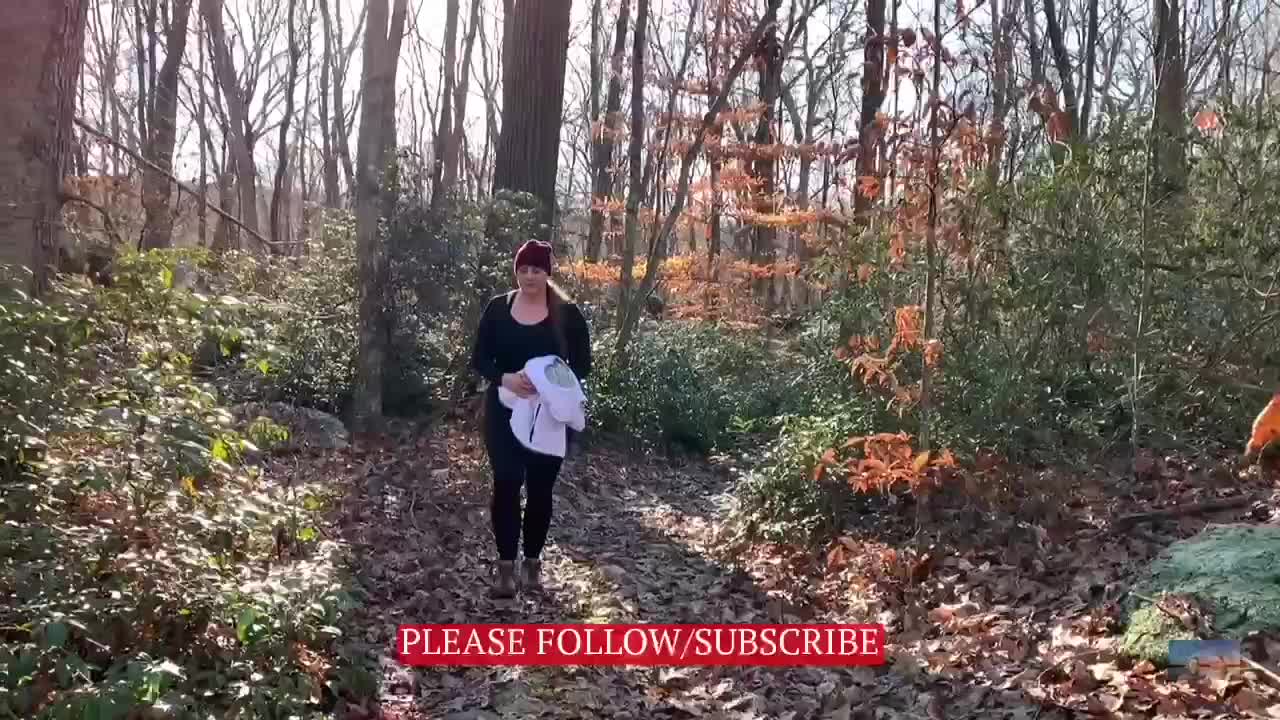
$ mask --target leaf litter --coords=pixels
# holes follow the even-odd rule
[[[1162,524],[1169,537],[1146,530],[1111,534],[1105,522],[1123,509],[1197,501],[1214,493],[1175,460],[1161,461],[1157,488],[1111,479],[1079,484],[1077,500],[1044,525],[957,512],[914,522],[890,508],[859,518],[860,527],[821,552],[738,539],[725,523],[726,472],[710,463],[664,460],[599,445],[567,461],[557,489],[555,517],[544,558],[544,592],[500,601],[488,597],[493,569],[487,462],[476,432],[458,424],[423,430],[410,427],[380,439],[356,438],[351,448],[331,452],[316,470],[345,479],[350,493],[338,525],[354,551],[352,570],[365,594],[351,645],[381,667],[377,697],[345,705],[339,717],[471,720],[526,718],[904,719],[908,718],[1223,717],[1280,717],[1280,693],[1252,672],[1218,682],[1174,680],[1148,663],[1132,664],[1118,653],[1119,603],[1133,574],[1167,543],[1202,529],[1207,518],[1184,518]],[[394,634],[399,623],[521,623],[885,622],[888,664],[873,668],[643,667],[403,668],[394,658]]]

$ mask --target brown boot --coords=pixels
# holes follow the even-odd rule
[[[530,590],[539,591],[542,589],[541,576],[541,560],[525,558],[523,562],[522,570],[523,578],[523,582]]]
[[[515,596],[516,591],[515,565],[514,561],[499,561],[497,564],[497,571],[498,575],[497,580],[490,594],[496,598],[511,598]]]

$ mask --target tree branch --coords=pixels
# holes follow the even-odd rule
[[[129,155],[134,161],[166,177],[184,191],[199,200],[204,206],[251,235],[260,242],[268,246],[286,246],[300,244],[301,241],[285,242],[274,242],[267,239],[218,207],[208,202],[206,198],[202,196],[198,190],[184,183],[172,174],[147,160],[139,154],[77,116],[74,123],[85,131],[96,136]]]

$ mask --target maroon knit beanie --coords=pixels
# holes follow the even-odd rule
[[[552,245],[536,240],[529,240],[520,247],[515,256],[515,265],[517,269],[523,266],[531,266],[539,268],[551,275],[552,269]]]

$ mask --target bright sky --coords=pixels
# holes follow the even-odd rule
[[[398,80],[401,141],[424,143],[430,138],[425,126],[414,138],[409,119],[416,116],[420,125],[426,125],[424,98],[434,103],[438,92],[440,52],[445,26],[446,0],[410,0],[412,16],[402,51]],[[572,43],[566,81],[566,113],[580,113],[582,80],[588,64],[590,0],[572,0]],[[979,3],[967,30],[948,33],[945,46],[957,55],[966,44],[979,50],[975,58],[981,70],[973,77],[982,78],[988,61],[982,49],[989,34],[990,0],[963,0],[966,7]],[[257,13],[276,13],[281,22],[287,4],[278,0],[224,0],[229,32],[253,26],[248,18]],[[468,137],[483,139],[485,115],[479,42],[474,50],[468,117]],[[178,174],[192,178],[198,171],[197,129],[188,112],[179,117],[179,147],[176,161]],[[117,88],[128,107],[134,82],[131,45],[132,11],[124,10],[121,56],[117,58]],[[491,55],[500,52],[502,0],[483,0],[483,23]],[[904,0],[899,11],[899,24],[904,27],[932,27],[931,0]],[[655,23],[683,14],[692,0],[651,0]],[[260,171],[266,181],[274,164],[276,132],[269,132],[258,144]],[[838,83],[849,99],[856,97],[861,66],[859,49],[849,61],[847,74]],[[330,0],[330,7],[340,3],[344,31],[350,36],[364,0]],[[820,10],[810,22],[810,46],[818,46],[830,33],[831,15]],[[345,80],[350,107],[360,82],[360,51],[358,46]],[[601,41],[605,50],[611,42],[616,0],[606,0]],[[1117,0],[1135,22],[1146,16],[1146,0]],[[251,107],[251,115],[260,112],[264,88],[283,71],[279,62],[260,85]],[[897,105],[904,111],[915,103],[911,83],[903,82]],[[189,66],[197,61],[196,25],[193,21],[186,56]],[[1067,43],[1071,48],[1080,47],[1082,30],[1074,26],[1067,28]],[[110,17],[113,0],[99,0],[90,11]],[[469,21],[471,0],[459,0],[460,26]],[[664,47],[670,47],[670,34],[683,31],[660,24]],[[955,0],[945,0],[944,23],[955,17]],[[99,118],[97,98],[90,96],[86,113],[92,118]],[[233,38],[233,52],[238,68],[245,63],[239,42]],[[854,0],[829,0],[829,6],[837,9],[854,2],[861,13],[861,3]],[[316,115],[317,73],[312,79],[312,123]],[[568,154],[574,128],[566,125],[562,138]],[[973,87],[980,105],[986,96],[984,80]],[[855,134],[851,122],[842,119],[837,125],[845,135]],[[854,20],[850,42],[859,42],[861,20]],[[274,50],[284,51],[283,29],[273,38]],[[970,62],[959,62],[953,71],[962,76],[970,72]],[[842,101],[842,114],[857,113],[851,99]],[[300,82],[295,101],[300,108],[304,103],[305,84]],[[314,28],[317,57],[320,49],[320,22],[317,16]],[[1145,56],[1146,47],[1122,54],[1122,58]],[[1143,34],[1135,30],[1129,35],[1141,43]],[[781,15],[784,21],[790,4],[784,3]],[[466,27],[460,27],[458,41],[460,47]],[[277,103],[269,114],[276,115],[280,109]],[[950,82],[950,71],[944,71],[944,80]],[[93,49],[89,60],[97,67]],[[892,99],[884,109],[892,111]],[[1262,0],[1244,0],[1248,4]]]

